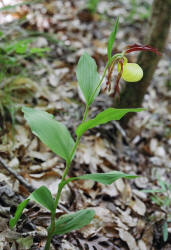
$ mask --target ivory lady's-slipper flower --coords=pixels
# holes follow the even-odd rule
[[[107,80],[106,85],[106,89],[111,90],[111,80],[112,74],[114,67],[115,62],[117,61],[118,63],[118,74],[116,80],[115,88],[114,89],[114,93],[112,94],[113,98],[116,94],[117,93],[120,101],[120,92],[119,83],[121,78],[128,82],[137,82],[141,80],[143,76],[143,71],[141,67],[138,64],[134,63],[128,63],[127,58],[124,56],[127,54],[136,51],[145,51],[152,52],[158,55],[162,55],[156,49],[148,45],[133,44],[126,47],[123,53],[119,57],[114,59],[110,64],[108,70]]]
[[[137,82],[141,80],[143,76],[143,71],[142,69],[138,64],[134,63],[125,63],[127,64],[123,65],[123,71],[121,77],[122,78],[126,81],[129,82]],[[119,73],[121,71],[121,67],[119,62],[118,64],[118,71]]]

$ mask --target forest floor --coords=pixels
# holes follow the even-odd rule
[[[9,229],[9,218],[13,215],[18,203],[28,196],[31,191],[43,185],[47,186],[55,197],[57,187],[64,169],[64,161],[53,153],[33,135],[24,118],[20,108],[24,105],[41,109],[53,114],[57,120],[65,124],[75,139],[75,128],[81,121],[84,110],[84,100],[78,88],[75,70],[80,56],[86,51],[96,60],[99,73],[102,74],[107,60],[107,41],[117,16],[121,17],[113,53],[121,52],[127,44],[142,43],[147,31],[146,27],[151,1],[139,1],[137,6],[126,0],[109,1],[101,0],[95,13],[91,15],[84,6],[86,1],[76,0],[50,0],[0,11],[0,49],[5,44],[20,39],[31,39],[31,46],[38,48],[50,48],[43,56],[33,55],[27,57],[15,56],[20,62],[20,67],[14,66],[8,69],[0,87],[0,96],[2,101],[5,85],[12,86],[10,101],[1,114],[0,132],[0,249],[43,249],[46,237],[46,228],[50,221],[50,216],[49,212],[36,204],[31,203],[24,212],[14,231]],[[143,106],[146,110],[137,114],[130,120],[127,129],[123,129],[117,121],[90,130],[84,135],[72,164],[69,176],[77,176],[82,174],[117,170],[132,174],[136,174],[141,177],[130,181],[121,179],[110,185],[105,185],[91,181],[84,181],[74,182],[65,187],[57,211],[57,216],[84,208],[93,208],[96,214],[94,220],[87,226],[79,230],[60,236],[55,236],[52,243],[52,249],[69,250],[77,250],[128,249],[135,250],[162,249],[167,250],[171,249],[171,229],[168,203],[171,198],[171,163],[170,159],[171,151],[171,105],[169,106],[171,91],[171,83],[168,76],[171,50],[169,43],[170,37],[150,86],[144,98]],[[93,104],[89,113],[89,117],[94,117],[97,113],[109,107],[114,107],[114,99],[102,91]],[[163,235],[163,228],[168,225],[168,239],[164,242]],[[160,193],[144,193],[143,189],[160,189]],[[138,54],[134,52],[129,58],[129,62],[136,62]],[[15,124],[13,129],[11,119],[11,114],[15,114]],[[11,14],[13,21],[9,22]],[[15,112],[8,112],[15,108]]]

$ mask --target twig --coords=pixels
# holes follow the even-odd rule
[[[23,177],[19,175],[7,165],[5,161],[0,157],[0,165],[3,167],[18,180],[20,183],[21,184],[30,192],[28,193],[33,193],[31,192],[35,191],[35,188],[26,181]],[[69,213],[69,209],[68,211],[62,204],[58,204],[58,208],[66,212],[67,213]]]
[[[114,121],[113,122],[118,130],[119,130],[121,134],[125,140],[127,144],[130,144],[130,141],[126,134],[126,133],[123,128],[122,128],[118,122]]]
[[[36,189],[26,181],[25,180],[22,176],[19,175],[7,165],[5,161],[0,157],[0,165],[4,168],[18,180],[30,193],[34,191]]]

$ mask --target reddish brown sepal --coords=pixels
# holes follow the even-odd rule
[[[111,79],[114,66],[114,62],[113,62],[108,69],[107,81],[106,83],[105,92],[108,88],[109,93],[111,89]]]
[[[125,54],[126,54],[136,51],[149,51],[153,52],[158,55],[161,56],[161,54],[157,49],[152,47],[148,45],[132,44],[134,45],[130,45],[126,47],[126,49]]]
[[[114,93],[112,95],[114,98],[116,94],[118,94],[118,98],[120,102],[120,91],[119,84],[123,71],[123,67],[124,61],[123,57],[120,61],[119,59],[119,62],[121,66],[121,68],[117,76],[116,81],[115,88],[114,89]]]

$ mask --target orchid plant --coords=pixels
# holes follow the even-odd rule
[[[33,133],[55,153],[65,160],[66,166],[61,180],[58,186],[56,197],[53,199],[51,192],[46,186],[42,186],[34,191],[28,198],[18,205],[17,209],[13,218],[10,219],[10,227],[13,228],[19,220],[24,209],[28,205],[29,200],[33,200],[50,211],[51,215],[51,222],[47,230],[47,241],[44,249],[49,250],[52,239],[54,235],[61,235],[78,229],[90,223],[93,218],[95,213],[93,209],[83,209],[79,211],[61,216],[56,219],[56,212],[64,186],[71,182],[78,180],[91,180],[105,184],[110,184],[120,178],[132,179],[137,177],[136,175],[132,175],[118,171],[113,171],[105,173],[101,173],[85,174],[81,176],[68,177],[68,172],[72,161],[74,157],[82,135],[89,129],[113,120],[120,120],[127,112],[139,112],[145,109],[142,108],[122,109],[109,108],[101,112],[93,119],[88,119],[88,112],[92,103],[99,93],[100,91],[101,85],[107,73],[107,82],[106,87],[109,91],[111,88],[111,78],[115,63],[118,62],[118,74],[114,91],[114,94],[120,93],[119,85],[119,81],[121,77],[127,81],[137,82],[143,77],[143,72],[139,65],[127,62],[126,55],[127,54],[133,51],[142,50],[152,51],[158,53],[156,50],[149,46],[144,46],[135,44],[127,47],[125,51],[121,53],[112,56],[112,51],[118,27],[119,18],[117,18],[113,31],[109,37],[107,49],[108,53],[108,60],[101,79],[97,71],[97,66],[93,58],[91,58],[89,54],[85,53],[81,56],[76,69],[76,74],[79,86],[85,99],[85,110],[81,124],[76,129],[76,140],[74,140],[65,126],[54,119],[52,115],[46,112],[31,108],[23,107],[22,110],[27,121]]]

